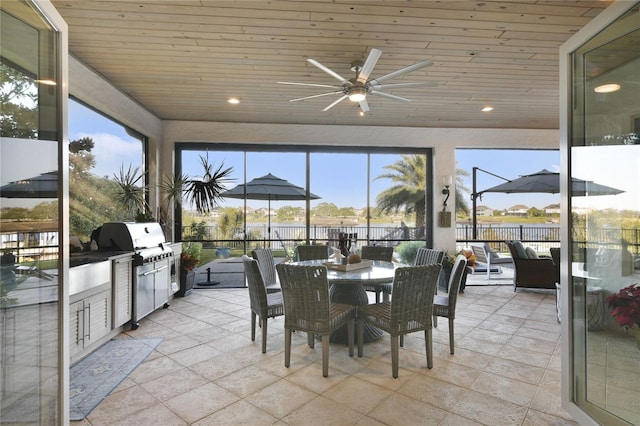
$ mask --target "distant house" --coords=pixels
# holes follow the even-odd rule
[[[543,210],[547,215],[552,214],[560,214],[560,205],[558,204],[551,204],[543,208]]]
[[[529,207],[524,205],[515,205],[506,209],[506,215],[513,216],[527,216],[528,214]]]
[[[479,216],[493,216],[494,214],[494,210],[486,206],[482,205],[476,207],[476,215]]]

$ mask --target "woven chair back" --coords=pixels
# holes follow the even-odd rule
[[[426,248],[419,248],[417,252],[416,257],[414,263],[415,266],[425,265],[442,264],[445,253],[443,250],[434,249]]]
[[[261,249],[256,249],[251,252],[253,258],[257,261],[264,280],[265,284],[272,284],[277,282],[276,272],[275,265],[274,257],[271,249],[267,248]]]
[[[330,332],[330,311],[329,288],[326,266],[320,265],[313,265],[307,266],[287,264],[278,264],[276,267],[280,282],[285,308],[285,328],[320,334],[326,334]]]
[[[300,245],[296,247],[297,254],[297,258],[299,261],[316,260],[324,260],[328,259],[329,254],[327,245]]]
[[[441,265],[432,264],[419,266],[401,267],[396,270],[393,284],[390,321],[389,328],[392,335],[404,334],[425,329],[432,328],[433,302],[438,282]]]
[[[466,274],[467,257],[461,254],[456,257],[456,259],[452,269],[448,285],[448,296],[449,316],[453,318],[455,315],[455,308],[459,291],[465,272]]]
[[[244,269],[247,279],[248,287],[249,291],[251,308],[256,314],[262,317],[266,317],[268,308],[267,305],[267,294],[262,274],[257,261],[246,256],[243,260]]]
[[[393,247],[375,246],[363,246],[361,249],[361,258],[364,259],[371,260],[392,261],[393,257],[394,249]]]

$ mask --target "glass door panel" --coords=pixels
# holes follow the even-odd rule
[[[573,378],[575,402],[592,417],[604,424],[640,424],[640,346],[634,334],[640,325],[640,296],[636,296],[636,319],[629,320],[622,316],[616,316],[608,299],[624,288],[640,282],[640,136],[640,17],[637,6],[576,51],[573,58],[574,81],[572,129],[569,167],[572,180],[570,191],[571,218],[569,222],[572,242],[570,285],[572,293]]]

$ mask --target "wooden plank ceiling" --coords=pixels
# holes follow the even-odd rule
[[[313,1],[254,1],[192,0],[122,1],[52,0],[69,26],[69,53],[97,71],[162,119],[233,122],[403,126],[421,127],[558,128],[559,109],[559,46],[611,3],[611,1],[557,1],[535,0],[505,1]],[[326,112],[321,111],[340,96],[330,95],[293,103],[288,100],[332,91],[326,88],[277,84],[284,81],[339,85],[337,80],[305,60],[310,57],[347,78],[356,77],[350,66],[353,60],[364,61],[373,47],[383,52],[371,75],[380,76],[429,58],[434,64],[385,83],[432,81],[436,85],[400,88],[386,92],[413,100],[408,103],[369,94],[367,100],[371,110],[362,117],[357,103],[345,100]],[[237,106],[226,103],[231,96],[241,100]],[[489,105],[496,109],[483,114],[480,108]]]

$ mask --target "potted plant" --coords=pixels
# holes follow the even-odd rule
[[[628,331],[635,335],[638,347],[640,349],[640,284],[633,284],[629,286],[622,288],[618,293],[614,293],[605,300],[617,325],[624,327]]]
[[[183,297],[189,294],[193,288],[195,283],[195,267],[199,264],[201,257],[202,244],[194,242],[182,242],[182,251],[180,255],[180,288],[176,294],[178,296]]]

